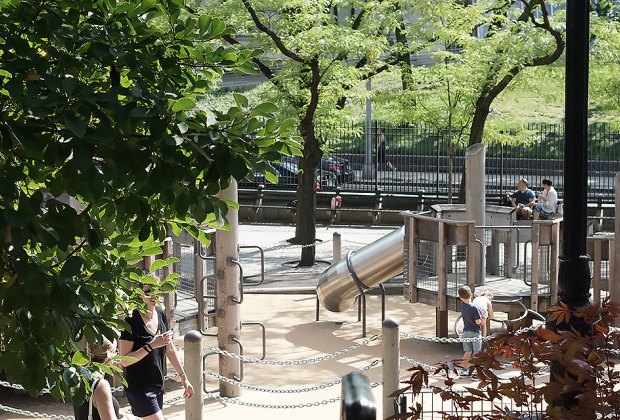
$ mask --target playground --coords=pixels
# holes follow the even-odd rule
[[[435,364],[462,358],[459,318],[460,304],[455,291],[465,283],[474,290],[487,288],[494,293],[495,316],[490,322],[491,331],[508,328],[536,329],[546,318],[541,314],[556,300],[558,289],[558,257],[562,225],[561,213],[550,220],[517,220],[514,209],[484,204],[484,182],[476,178],[484,176],[484,147],[472,147],[466,156],[469,170],[466,205],[432,206],[429,212],[402,212],[403,225],[384,228],[335,226],[318,227],[316,243],[301,245],[289,244],[295,228],[290,225],[239,225],[236,211],[229,212],[230,231],[204,231],[213,239],[208,247],[185,234],[171,237],[165,243],[160,256],[145,257],[144,268],[151,266],[155,258],[177,257],[178,262],[155,273],[165,278],[172,270],[181,276],[175,295],[162,295],[162,302],[175,325],[176,345],[183,349],[185,369],[198,394],[184,402],[177,377],[170,371],[164,414],[169,418],[195,418],[205,416],[216,419],[245,418],[313,418],[339,415],[342,404],[358,404],[374,396],[376,417],[387,418],[412,403],[390,397],[409,376],[408,367],[421,366],[431,373]],[[9,389],[13,384],[3,383],[2,418],[15,419],[25,417],[71,420],[72,407],[43,398],[32,400]],[[608,294],[615,252],[611,233],[589,236],[588,241],[594,256],[591,262],[594,278],[592,291],[595,302]],[[441,418],[440,412],[463,413],[430,392],[422,392],[416,399],[424,408],[424,419]],[[354,371],[367,377],[366,396],[350,395],[357,388],[345,385]],[[302,247],[315,247],[317,263],[311,267],[298,267],[297,260]],[[455,375],[458,387],[475,385],[475,378]],[[519,373],[505,365],[497,375],[505,379]],[[493,406],[472,406],[466,413],[488,413]],[[236,200],[237,193],[235,186],[224,191],[227,199]],[[441,383],[446,374],[431,375],[431,383]],[[125,407],[120,385],[114,388]],[[497,402],[511,408],[512,400]]]
[[[225,399],[218,392],[218,359],[216,355],[206,356],[204,366],[204,383],[205,397],[202,411],[205,418],[226,419],[247,417],[281,419],[289,418],[310,419],[319,416],[336,417],[340,410],[341,378],[352,371],[363,371],[372,385],[379,418],[382,411],[382,306],[381,294],[372,293],[367,296],[367,330],[364,338],[356,304],[345,312],[329,312],[321,306],[319,310],[320,320],[316,320],[316,288],[321,274],[331,263],[334,251],[334,238],[339,236],[342,256],[371,244],[397,230],[398,226],[384,228],[339,226],[318,227],[317,259],[324,262],[309,268],[298,268],[290,263],[298,257],[300,247],[285,242],[294,233],[294,227],[289,225],[239,225],[239,243],[244,246],[260,243],[264,246],[264,282],[258,286],[246,286],[241,315],[244,322],[261,322],[265,327],[266,335],[264,356],[261,330],[251,325],[243,328],[240,334],[247,363],[243,363],[243,377],[239,398]],[[448,310],[449,342],[443,343],[436,339],[436,307],[423,303],[411,303],[403,298],[403,277],[399,275],[386,283],[385,316],[400,322],[400,355],[399,380],[408,378],[408,368],[415,364],[432,365],[438,362],[460,359],[463,347],[451,328],[459,313]],[[36,417],[64,419],[72,414],[71,406],[57,403],[47,395],[35,400],[1,387],[2,404],[42,415]],[[185,418],[186,410],[178,380],[173,374],[167,382],[166,407],[164,414],[171,419]],[[178,294],[177,307],[185,310],[177,313],[177,330],[192,322],[190,312],[196,314],[197,304],[181,297],[189,294],[188,278],[181,283],[185,291]],[[261,270],[260,253],[255,249],[247,249],[240,254],[248,284],[256,281]],[[203,352],[207,354],[218,346],[216,337],[205,337],[202,341]],[[441,401],[427,394],[427,409],[437,411],[442,408]],[[2,411],[2,419],[21,419],[27,416]],[[458,386],[469,386],[477,382],[471,378],[458,378]],[[180,271],[188,270],[191,260],[181,259]],[[183,338],[178,334],[175,343],[181,349],[185,348]],[[120,391],[118,397],[123,407],[127,408],[127,403]],[[432,382],[442,381],[446,376],[431,377]],[[526,287],[521,278],[514,278],[521,288]],[[492,329],[499,329],[502,323],[492,323]],[[430,410],[424,418],[433,418]],[[498,314],[498,318],[506,318],[507,314]]]

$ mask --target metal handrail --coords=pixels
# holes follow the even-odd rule
[[[239,338],[238,338],[234,336],[229,336],[229,338],[232,342],[236,343],[239,347],[239,356],[244,356],[244,348],[242,343]],[[238,378],[233,378],[240,382],[243,381],[244,373],[244,364],[243,360],[239,360],[240,368],[240,377]]]
[[[484,243],[479,239],[475,239],[475,241],[480,247],[480,265],[483,272],[485,271],[484,262],[485,251],[484,247]],[[479,284],[481,279],[478,279],[478,282],[474,281],[474,286],[478,286],[481,284]]]
[[[261,278],[260,281],[251,283],[247,283],[246,286],[258,286],[262,284],[264,282],[265,278],[265,253],[262,247],[253,245],[248,245],[246,246],[239,246],[239,249],[258,249],[260,256],[261,270],[260,274]],[[248,278],[250,277],[254,277],[252,276],[248,276]]]
[[[239,269],[239,298],[232,296],[229,297],[230,301],[237,304],[242,304],[244,299],[243,276],[243,268],[240,262],[236,259],[232,257],[228,257],[226,260],[226,264],[230,266],[231,265],[236,265]]]
[[[261,328],[262,338],[262,356],[259,360],[264,360],[266,357],[266,330],[265,325],[260,322],[254,321],[243,322],[242,320],[241,325],[242,327],[248,325],[256,325],[260,327]]]

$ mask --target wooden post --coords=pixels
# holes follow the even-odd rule
[[[447,336],[447,280],[446,257],[446,238],[445,231],[446,227],[444,222],[440,221],[438,223],[438,236],[437,271],[437,278],[438,284],[436,318],[436,328],[437,336],[442,337]]]
[[[538,295],[539,273],[539,254],[540,248],[539,244],[540,238],[540,223],[535,220],[532,224],[532,235],[531,242],[532,246],[531,269],[531,296],[530,309],[538,312]]]
[[[560,238],[560,221],[552,224],[551,231],[551,250],[550,273],[549,272],[550,280],[550,305],[557,301],[558,295],[558,274]]]
[[[592,238],[594,251],[593,260],[593,302],[596,306],[596,304],[600,303],[601,285],[601,265],[602,263],[601,240],[596,238]]]

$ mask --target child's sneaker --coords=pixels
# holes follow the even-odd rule
[[[468,371],[469,370],[465,368],[461,368],[459,371],[459,376],[462,377],[466,377],[470,376]]]

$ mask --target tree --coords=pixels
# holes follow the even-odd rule
[[[390,46],[389,35],[397,28],[403,29],[402,15],[398,7],[381,1],[355,2],[340,2],[336,5],[327,1],[300,1],[296,2],[253,0],[222,0],[216,8],[221,16],[226,16],[240,35],[225,37],[233,46],[246,42],[265,51],[263,56],[253,59],[272,87],[276,103],[298,121],[298,130],[303,140],[303,155],[300,160],[300,170],[297,194],[297,217],[295,241],[301,244],[312,244],[315,240],[316,181],[315,171],[323,154],[322,141],[316,130],[317,119],[328,120],[342,111],[347,98],[355,95],[354,89],[360,81],[387,69],[410,55],[404,52],[407,47],[398,42]],[[315,248],[305,246],[302,250],[300,265],[312,265],[315,261]],[[399,41],[404,39],[399,31]]]
[[[291,136],[291,122],[277,123],[271,116],[276,107],[267,103],[250,110],[243,96],[236,96],[238,105],[208,121],[206,113],[196,109],[196,96],[209,89],[225,68],[252,72],[254,51],[222,46],[217,39],[229,32],[223,21],[196,12],[181,0],[61,0],[53,2],[12,0],[0,2],[3,23],[0,27],[0,228],[0,337],[7,350],[0,354],[0,371],[9,381],[21,384],[33,396],[48,387],[55,398],[83,400],[90,382],[91,369],[85,355],[75,343],[83,339],[94,343],[103,335],[111,339],[124,324],[118,317],[138,301],[138,283],[158,283],[154,278],[133,266],[144,256],[160,253],[160,245],[169,230],[178,233],[182,227],[201,240],[207,241],[199,227],[207,225],[226,228],[227,203],[215,196],[233,178],[242,179],[251,170],[269,170],[266,161],[300,148]],[[163,292],[174,289],[174,274],[156,286]],[[71,207],[61,196],[72,196],[80,205]],[[150,272],[174,261],[156,261]]]

